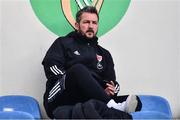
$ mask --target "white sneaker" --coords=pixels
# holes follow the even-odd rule
[[[121,103],[116,103],[112,98],[107,104],[107,106],[110,108],[114,108],[118,110],[123,111],[128,113],[135,112],[137,105],[138,102],[136,98],[136,95],[129,95],[126,100],[127,101],[125,101]]]
[[[125,107],[124,112],[131,113],[131,112],[135,112],[136,108],[138,103],[136,95],[129,95],[126,100],[125,103]]]
[[[118,110],[123,111],[125,110],[125,101],[122,103],[116,103],[112,98],[107,104],[107,105],[109,108],[113,108]]]

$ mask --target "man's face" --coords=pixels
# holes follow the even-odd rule
[[[98,18],[96,14],[92,13],[84,12],[81,16],[81,18],[80,23],[76,23],[75,25],[77,30],[78,31],[83,35],[84,35],[88,38],[93,38],[95,35],[96,37],[96,35],[98,28]]]

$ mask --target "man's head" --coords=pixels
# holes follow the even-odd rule
[[[76,17],[76,21],[75,26],[77,31],[80,32],[80,33],[88,38],[92,38],[95,37],[98,30],[98,24],[99,18],[98,13],[95,7],[89,6],[88,6],[84,7],[84,8],[77,12]]]

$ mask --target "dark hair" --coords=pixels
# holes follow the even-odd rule
[[[85,12],[89,13],[93,13],[97,15],[99,21],[99,16],[96,8],[92,6],[87,6],[85,7],[84,8],[79,10],[76,14],[76,22],[79,23],[80,23],[81,17],[81,15]]]

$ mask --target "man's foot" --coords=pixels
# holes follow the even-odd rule
[[[107,105],[110,109],[111,107],[121,111],[127,112],[128,113],[135,112],[138,102],[136,96],[137,95],[129,95],[126,100],[127,101],[125,101],[121,103],[116,103],[112,98],[107,104]]]
[[[138,103],[136,95],[129,95],[126,100],[125,103],[125,108],[124,112],[131,113],[131,112],[135,112],[136,108]]]

